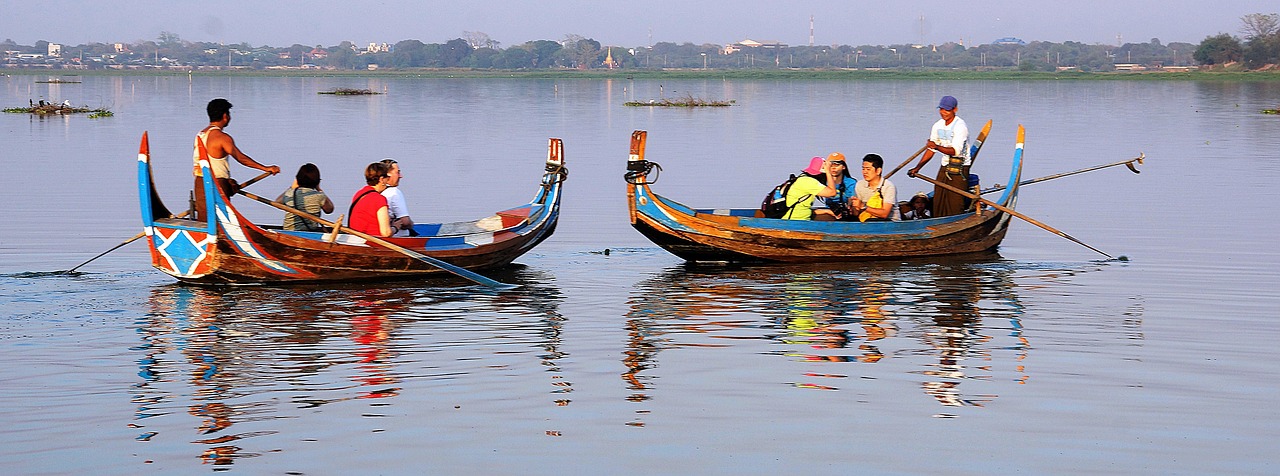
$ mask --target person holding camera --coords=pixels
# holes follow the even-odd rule
[[[827,167],[832,177],[839,177],[835,188],[836,194],[832,196],[815,198],[811,206],[813,214],[812,219],[816,221],[849,221],[856,220],[856,216],[850,211],[849,204],[855,196],[855,188],[857,180],[853,178],[848,170],[844,155],[839,152],[833,152],[827,156]]]

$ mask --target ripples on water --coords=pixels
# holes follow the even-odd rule
[[[700,270],[696,267],[678,268],[640,284],[630,299],[627,326],[630,331],[628,377],[641,400],[648,364],[661,351],[686,347],[741,347],[787,360],[809,363],[786,384],[800,389],[839,391],[862,372],[855,365],[880,363],[886,356],[915,362],[919,367],[909,371],[925,376],[920,389],[946,407],[979,406],[998,396],[982,390],[964,392],[961,383],[996,378],[1021,382],[1028,378],[1019,363],[1031,348],[1020,323],[1023,308],[1011,277],[1020,270],[1012,263],[997,261],[986,263],[923,263],[914,266],[876,265],[854,268],[774,267],[737,270]]]
[[[568,395],[570,385],[556,374],[561,317],[555,309],[559,297],[556,289],[530,284],[517,293],[489,294],[473,288],[376,286],[213,289],[174,285],[153,288],[147,301],[148,312],[135,324],[141,344],[129,349],[137,355],[139,382],[133,387],[139,441],[162,437],[154,427],[181,427],[194,424],[203,461],[217,465],[233,464],[234,459],[261,455],[243,440],[273,435],[299,426],[288,421],[326,415],[328,407],[364,399],[359,419],[369,431],[382,432],[376,420],[403,415],[403,411],[389,412],[385,402],[400,397],[407,387],[419,391],[409,399],[418,403],[437,397],[459,409],[474,398],[497,390],[475,382],[474,375],[522,373],[531,369],[512,368],[510,361],[535,357],[549,374],[546,386],[553,395]],[[321,433],[288,434],[288,439],[313,442],[326,437]],[[351,415],[340,409],[333,425],[352,425]],[[517,282],[538,281],[542,275],[514,272]],[[435,396],[421,394],[425,387]]]
[[[123,348],[97,350],[105,356],[123,352],[136,363],[136,376],[128,387],[133,417],[127,425],[136,441],[146,443],[139,456],[169,467],[184,452],[216,468],[274,453],[284,467],[307,466],[308,441],[330,451],[362,436],[393,432],[401,437],[457,445],[457,433],[470,434],[479,416],[487,427],[521,428],[538,407],[572,407],[581,415],[616,413],[617,424],[641,428],[656,420],[670,426],[671,405],[689,400],[721,401],[745,394],[786,404],[804,402],[803,393],[854,391],[853,402],[893,407],[883,396],[907,389],[935,402],[932,417],[955,418],[964,407],[980,409],[1033,378],[1024,363],[1036,343],[1023,332],[1021,297],[1028,283],[1049,282],[1109,265],[1062,266],[1016,263],[993,256],[985,259],[894,264],[741,267],[674,265],[634,284],[617,319],[594,298],[574,304],[550,275],[535,268],[516,267],[499,278],[525,285],[515,292],[495,294],[449,282],[391,286],[201,288],[176,284],[149,287],[132,328],[134,342]],[[646,248],[578,254],[581,265],[597,269],[611,260],[624,265],[600,276],[611,283],[660,252]],[[60,291],[49,280],[102,279],[91,275],[27,275],[7,276],[6,282],[41,282],[48,294],[32,297],[42,303]],[[93,308],[125,317],[136,304],[106,288]],[[594,432],[571,419],[540,424],[545,437]],[[574,395],[579,377],[598,384],[619,388],[613,403],[597,389],[582,402]],[[565,307],[598,308],[601,317],[565,318]],[[23,315],[32,322],[77,313],[72,309]],[[573,329],[581,355],[565,350],[566,325]],[[36,354],[42,365],[55,364],[59,356]],[[584,366],[606,369],[603,375],[582,374]],[[358,465],[359,458],[343,458],[338,466]],[[704,386],[701,398],[684,386]],[[863,383],[877,381],[890,388],[878,390]]]

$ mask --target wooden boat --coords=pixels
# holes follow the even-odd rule
[[[230,203],[229,198],[213,183],[206,159],[201,161],[205,197],[207,221],[175,217],[160,200],[151,173],[148,139],[144,132],[139,151],[138,178],[142,220],[154,267],[185,282],[204,284],[241,283],[281,283],[402,279],[445,274],[440,267],[350,234],[282,230],[279,226],[264,226],[250,222]],[[406,249],[455,266],[475,270],[505,266],[553,234],[558,220],[561,191],[568,170],[564,167],[562,140],[551,138],[545,170],[532,201],[475,221],[413,225],[420,236],[384,239]]]
[[[989,252],[998,247],[1006,233],[1012,215],[989,206],[978,207],[967,213],[946,217],[894,222],[836,222],[788,220],[765,218],[758,209],[707,209],[690,207],[651,192],[647,178],[656,164],[645,159],[646,131],[634,131],[626,175],[631,225],[651,241],[670,252],[688,261],[769,262],[829,262],[904,259]],[[995,202],[1012,210],[1016,202],[1023,150],[1023,128],[1019,126],[1011,173],[1007,183],[1011,184]]]

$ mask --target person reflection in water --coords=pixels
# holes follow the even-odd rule
[[[858,361],[864,363],[874,363],[880,361],[885,355],[872,343],[896,334],[896,327],[886,319],[883,306],[889,297],[887,286],[881,282],[867,279],[867,293],[860,303],[861,325],[866,343],[858,345],[863,354],[857,356]]]
[[[980,310],[977,304],[982,298],[976,276],[969,273],[957,273],[955,269],[940,268],[935,270],[938,289],[932,298],[939,302],[934,320],[935,328],[926,330],[925,341],[938,350],[939,360],[932,370],[925,370],[924,374],[939,380],[922,382],[923,391],[945,406],[981,406],[991,398],[962,398],[959,388],[960,382],[974,377],[966,374],[965,360],[971,357],[974,347],[990,338],[980,334]]]
[[[382,386],[397,383],[398,379],[392,373],[394,354],[389,347],[390,338],[395,328],[395,323],[389,316],[407,308],[402,299],[388,296],[371,296],[367,299],[358,300],[359,308],[368,312],[352,317],[352,327],[351,340],[359,346],[355,356],[359,359],[357,367],[362,373],[351,377],[363,386]],[[357,398],[382,398],[398,396],[400,388],[395,387],[373,389]]]

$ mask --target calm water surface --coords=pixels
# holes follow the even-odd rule
[[[1269,214],[1280,175],[1280,119],[1257,113],[1280,97],[1280,84],[1199,82],[666,81],[283,78],[84,77],[81,84],[36,84],[43,76],[0,77],[4,108],[41,98],[113,109],[113,118],[0,116],[0,224],[0,456],[9,470],[24,474],[265,473],[774,474],[778,473],[1274,473],[1280,414],[1273,409],[1280,373],[1275,366],[1280,255]],[[494,277],[525,286],[497,295],[449,278],[387,285],[207,288],[184,286],[149,267],[145,248],[135,242],[70,275],[58,274],[137,233],[136,150],[142,131],[149,131],[160,194],[173,209],[185,204],[191,141],[213,96],[235,103],[230,131],[248,154],[287,173],[253,186],[262,196],[278,193],[301,163],[315,162],[340,209],[359,186],[364,164],[387,156],[400,161],[414,218],[433,221],[467,220],[526,201],[534,192],[549,136],[564,138],[570,175],[557,235]],[[956,260],[839,265],[724,267],[688,266],[646,241],[627,224],[622,176],[631,130],[649,130],[649,158],[665,168],[654,190],[693,206],[747,206],[813,155],[881,153],[894,166],[921,146],[941,94],[955,95],[972,130],[990,118],[996,123],[975,170],[989,186],[1006,178],[1017,123],[1027,126],[1026,179],[1147,155],[1141,176],[1116,168],[1025,187],[1018,209],[1126,261],[1110,260],[1024,222],[1015,222],[997,255]],[[677,110],[622,107],[623,101],[687,95],[738,102],[731,108]],[[386,91],[368,98],[316,95],[338,86]],[[275,223],[275,210],[241,202],[250,218]],[[904,176],[894,177],[905,195],[927,187]]]

